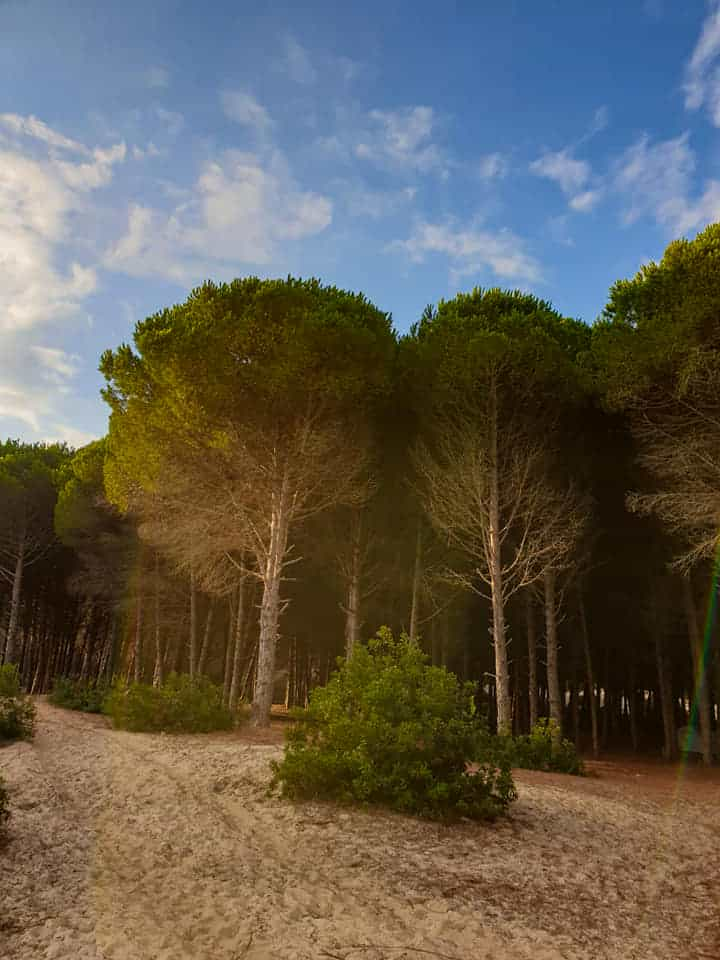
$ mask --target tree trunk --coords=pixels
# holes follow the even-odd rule
[[[191,571],[190,580],[190,621],[189,644],[189,674],[192,679],[195,675],[196,671],[197,653],[197,594],[194,573]]]
[[[532,593],[530,587],[525,590],[526,606],[527,645],[528,649],[528,686],[529,724],[531,730],[537,723],[539,714],[538,703],[537,656],[536,632]]]
[[[209,604],[201,648],[197,668],[197,672],[200,676],[204,675],[207,657],[209,651],[209,647],[215,608],[215,600],[211,599]]]
[[[154,576],[155,580],[154,601],[154,624],[155,646],[155,662],[153,680],[153,685],[158,686],[162,684],[164,679],[163,673],[164,659],[164,653],[162,648],[161,627],[161,608],[160,585],[159,554],[157,550],[155,553],[155,565]]]
[[[682,578],[684,599],[689,641],[692,655],[694,678],[693,702],[691,712],[691,726],[693,726],[693,716],[698,717],[703,759],[706,765],[712,764],[711,724],[706,663],[706,652],[703,647],[703,642],[697,618],[697,614],[690,575]]]
[[[544,575],[545,597],[546,655],[549,705],[549,713],[551,720],[557,724],[557,735],[560,736],[562,732],[562,708],[559,678],[556,601],[556,577],[554,571],[550,570]]]
[[[353,548],[351,562],[350,578],[347,586],[345,634],[345,654],[348,659],[352,656],[353,650],[359,639],[360,632],[361,566],[362,562],[361,549],[361,517],[359,512],[354,523],[353,538]]]
[[[420,592],[422,576],[422,524],[420,519],[418,521],[413,576],[411,608],[410,612],[409,637],[413,642],[417,642],[418,638],[418,626],[420,611]]]
[[[24,534],[18,545],[18,550],[13,578],[10,609],[4,658],[4,663],[14,663],[16,659],[16,638],[19,618],[26,543]]]
[[[139,684],[142,680],[142,657],[143,651],[142,647],[143,623],[143,605],[142,574],[140,574],[136,604],[135,646],[134,653],[134,681]]]
[[[235,606],[231,594],[228,600],[228,609],[229,613],[228,622],[228,629],[226,639],[224,668],[223,673],[223,704],[227,705],[229,701],[229,695],[232,671],[233,654],[235,629]]]
[[[592,747],[593,757],[597,759],[599,752],[598,709],[597,697],[595,691],[595,684],[588,626],[582,589],[578,588],[578,605],[585,663],[585,668],[589,693],[589,700],[591,724]]]
[[[497,730],[499,734],[510,735],[512,725],[509,670],[508,663],[503,588],[501,546],[501,526],[499,502],[497,417],[497,403],[496,388],[493,383],[490,392],[490,471],[488,562],[491,582],[493,639],[495,666],[495,678],[497,709]]]
[[[260,627],[255,686],[253,699],[252,718],[253,726],[269,726],[273,696],[276,653],[281,609],[280,591],[284,558],[286,553],[289,522],[290,500],[287,482],[284,480],[272,512],[269,547],[263,570],[263,593],[260,612]]]

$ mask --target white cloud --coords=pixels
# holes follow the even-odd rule
[[[502,154],[498,152],[494,152],[483,156],[478,163],[477,170],[480,177],[485,180],[498,179],[503,178],[508,173],[508,159]]]
[[[556,183],[568,199],[569,205],[575,212],[589,213],[596,205],[603,194],[600,188],[588,189],[588,183],[591,179],[592,173],[590,165],[585,161],[577,159],[573,154],[571,148],[566,148],[556,152],[548,152],[531,162],[529,169],[534,175],[548,179]],[[604,119],[596,111],[595,126]]]
[[[43,434],[40,438],[41,441],[47,443],[65,443],[69,446],[77,449],[86,445],[99,438],[98,434],[81,430],[73,426],[63,423],[55,422],[51,424],[50,433]]]
[[[369,113],[369,128],[356,139],[354,152],[357,157],[369,160],[379,165],[389,165],[396,168],[426,173],[435,171],[447,175],[447,162],[440,148],[433,140],[439,122],[432,108],[427,106],[416,106],[393,111],[374,110]]]
[[[62,135],[34,116],[22,116],[11,113],[0,114],[0,125],[13,134],[17,136],[32,138],[45,143],[49,147],[70,151],[86,155],[90,152],[88,148],[76,141]]]
[[[317,79],[317,72],[306,49],[292,36],[286,36],[285,41],[285,53],[281,64],[282,68],[295,83],[306,85],[314,84]]]
[[[601,198],[601,191],[597,190],[587,190],[575,195],[570,200],[570,207],[577,212],[589,212],[594,208]]]
[[[310,236],[324,230],[332,220],[332,203],[328,198],[299,188],[278,151],[265,160],[254,154],[226,151],[218,160],[206,163],[189,198],[167,212],[137,204],[130,207],[127,233],[108,253],[104,262],[108,268],[137,276],[160,275],[181,283],[197,282],[215,269],[241,264],[265,265],[272,262],[282,242]]]
[[[348,213],[352,216],[365,217],[376,220],[395,213],[413,201],[418,193],[414,187],[407,187],[400,190],[390,191],[351,188],[344,191]]]
[[[37,359],[44,370],[46,378],[56,384],[63,384],[77,374],[78,370],[79,356],[67,353],[60,349],[34,345],[30,345],[30,351]]]
[[[720,128],[720,67],[718,60],[720,53],[720,2],[715,1],[711,5],[692,55],[685,69],[684,91],[686,108],[694,111],[705,105],[715,126]]]
[[[272,120],[267,110],[249,93],[237,90],[226,90],[221,93],[221,102],[225,115],[230,119],[242,125],[253,128],[261,133],[267,132],[272,125]]]
[[[148,68],[145,72],[144,79],[147,87],[151,89],[167,89],[170,85],[170,73],[165,67],[155,65]]]
[[[590,176],[591,171],[589,164],[574,157],[569,149],[564,149],[556,152],[547,152],[530,164],[530,171],[535,175],[549,179],[557,183],[566,195],[572,195],[583,188]]]
[[[696,164],[695,155],[689,144],[689,135],[686,133],[676,138],[652,144],[647,136],[643,136],[622,155],[615,171],[615,187],[625,199],[624,221],[631,224],[644,216],[650,216],[674,235],[691,233],[720,218],[720,181],[712,179],[706,182],[701,195],[693,197],[693,178]]]
[[[171,137],[176,137],[184,129],[185,123],[184,117],[181,113],[169,110],[156,105],[154,112],[165,128],[167,134]]]
[[[453,276],[457,277],[477,275],[489,269],[501,279],[537,282],[541,280],[540,266],[536,259],[526,252],[522,240],[509,230],[491,231],[473,227],[457,228],[452,222],[438,223],[419,222],[408,240],[396,242],[394,248],[404,250],[415,263],[423,263],[429,254],[442,254],[449,258]]]

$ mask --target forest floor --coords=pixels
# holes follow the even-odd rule
[[[0,956],[7,960],[107,958],[111,960],[387,960],[558,960],[564,958],[629,960],[720,959],[720,771],[689,770],[683,778],[673,768],[627,760],[594,764],[585,779],[518,771],[519,798],[508,819],[492,824],[437,825],[382,812],[338,809],[322,804],[295,805],[266,795],[269,760],[280,755],[277,731],[196,737],[129,734],[111,731],[102,718],[58,710],[40,701],[37,739],[0,749],[0,771],[9,783],[13,812],[7,844],[0,850]]]

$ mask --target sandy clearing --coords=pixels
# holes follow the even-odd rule
[[[125,734],[109,730],[102,719],[59,710],[40,702],[37,740],[0,749],[0,768],[12,791],[11,841],[0,853],[0,957],[16,960],[48,958],[107,958],[113,960],[332,958],[367,960],[437,957],[478,960],[588,958],[621,960],[720,959],[720,778],[690,778],[679,798],[667,771],[602,765],[597,780],[520,774],[520,797],[509,820],[493,825],[440,826],[385,813],[339,810],[320,804],[296,806],[266,795],[269,759],[279,755],[279,746],[235,737],[173,737]]]

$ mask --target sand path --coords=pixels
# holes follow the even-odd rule
[[[445,827],[382,813],[341,810],[318,804],[297,806],[266,796],[269,760],[281,753],[277,746],[245,742],[239,737],[172,737],[115,733],[99,718],[59,710],[40,702],[37,740],[0,749],[0,769],[11,787],[13,814],[8,845],[0,851],[0,957],[16,960],[63,958],[122,960],[254,960],[323,958],[370,960],[442,957],[457,960],[506,960],[720,958],[720,780],[699,792],[646,791],[638,778],[575,779],[523,774],[511,819],[500,824]]]

